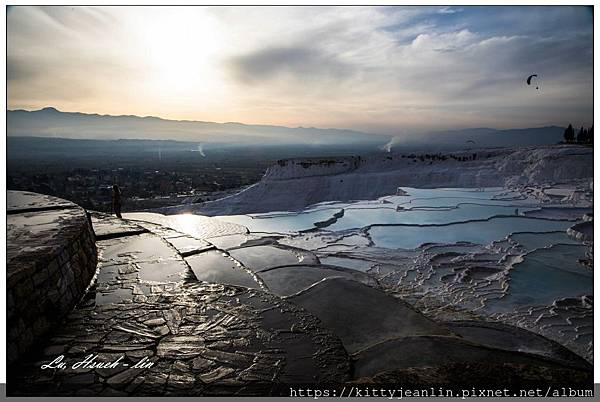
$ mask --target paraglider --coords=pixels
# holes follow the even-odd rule
[[[537,74],[533,74],[529,76],[528,75],[527,81],[526,79],[527,85],[531,85],[532,78],[535,77],[537,78],[538,76]],[[539,86],[536,85],[536,90],[539,90]]]
[[[475,144],[475,141],[473,140],[467,140],[466,143],[471,143]]]

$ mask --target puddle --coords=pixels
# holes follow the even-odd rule
[[[164,226],[200,239],[217,236],[221,236],[247,232],[245,227],[231,223],[215,218],[191,214],[165,215],[154,213],[128,213],[122,215],[128,219],[137,220],[155,223]]]
[[[581,244],[581,243],[571,238],[563,231],[559,232],[541,233],[517,233],[510,235],[510,239],[520,245],[524,249],[530,251],[535,250],[533,249],[548,247],[554,244]]]
[[[316,256],[309,252],[298,249],[286,249],[269,245],[261,246],[246,247],[229,251],[232,257],[239,261],[246,267],[253,271],[258,272],[273,267],[289,265],[297,265],[301,264],[305,265],[316,264],[319,262]]]
[[[525,212],[525,216],[545,218],[562,219],[580,219],[584,214],[593,212],[593,208],[577,208],[555,207],[545,207],[541,209]]]
[[[152,282],[178,282],[182,280],[187,268],[184,262],[180,260],[164,260],[162,261],[152,261],[138,262],[137,264],[139,268],[138,274],[141,281]]]
[[[208,249],[213,247],[212,245],[205,241],[196,239],[196,238],[189,236],[182,236],[178,237],[171,237],[166,240],[181,254],[185,254]]]
[[[262,245],[275,243],[281,236],[264,234],[266,235],[240,234],[235,234],[235,235],[212,237],[206,240],[219,249],[227,250],[244,246]]]
[[[141,260],[146,261],[173,258],[177,256],[176,251],[158,236],[151,234],[141,234],[124,238],[101,241],[97,242],[101,253],[101,259],[104,261],[127,262],[131,260]]]
[[[487,244],[495,240],[501,239],[512,233],[528,231],[533,232],[544,232],[565,230],[573,223],[566,221],[556,221],[522,217],[500,217],[485,221],[471,222],[464,222],[442,226],[374,226],[369,231],[371,238],[378,247],[392,248],[413,249],[423,244],[430,243],[452,243],[463,241],[480,244]]]
[[[252,232],[294,233],[321,227],[336,231],[363,227],[377,223],[418,223],[422,224],[433,223],[444,223],[487,218],[497,215],[511,215],[533,210],[540,203],[530,199],[523,200],[511,198],[507,199],[493,199],[506,191],[502,189],[485,189],[481,191],[474,189],[425,189],[401,188],[410,194],[406,196],[389,196],[376,200],[347,203],[336,202],[317,204],[301,212],[276,212],[260,214],[221,216],[217,219],[245,226]],[[429,208],[428,210],[396,211],[397,206],[404,208]]]
[[[484,199],[490,199],[500,196],[507,191],[502,188],[482,188],[478,189],[470,188],[444,188],[424,189],[408,187],[399,187],[399,191],[404,191],[408,195],[399,195],[383,197],[380,199],[388,201],[394,204],[401,204],[406,203],[414,199],[428,198],[429,199],[444,197],[445,198],[461,198]]]
[[[291,236],[278,239],[278,243],[280,244],[313,251],[330,245],[337,244],[345,245],[349,247],[362,246],[368,246],[370,243],[368,238],[363,233],[350,235],[319,231],[317,232],[304,233],[300,235]]]
[[[437,245],[427,246],[426,249],[427,252],[439,254],[444,253],[465,253],[465,254],[477,252],[481,249],[481,246],[477,244],[465,244],[455,243],[457,244],[445,245]]]
[[[351,258],[337,257],[333,257],[329,257],[319,258],[322,264],[338,266],[360,271],[365,272],[372,268],[376,263],[359,259]]]
[[[115,303],[131,302],[133,298],[133,293],[132,289],[128,288],[123,288],[119,287],[109,290],[100,292],[96,292],[95,301],[97,305],[103,305]]]
[[[223,252],[215,250],[211,250],[185,258],[187,262],[196,276],[198,280],[213,283],[218,283],[235,285],[253,288],[259,288],[259,285],[249,273],[239,266],[231,259],[226,256]]]
[[[119,277],[119,270],[125,267],[128,267],[128,264],[120,264],[118,265],[100,266],[98,272],[96,282],[98,287],[101,288],[106,286],[111,283],[114,283]]]
[[[490,303],[488,309],[495,311],[501,311],[512,310],[521,306],[547,305],[552,304],[555,300],[570,296],[581,296],[593,293],[593,272],[576,261],[580,258],[584,258],[587,247],[579,245],[558,245],[547,249],[538,249],[526,255],[523,262],[515,264],[509,275],[509,287],[506,296]]]
[[[339,219],[333,224],[326,227],[327,230],[337,231],[364,227],[375,224],[417,224],[421,225],[430,224],[446,224],[456,222],[463,222],[469,220],[479,220],[501,215],[516,215],[523,212],[531,210],[531,208],[516,208],[512,206],[478,205],[476,204],[462,204],[451,209],[406,210],[400,211],[385,209],[347,209],[343,217]]]
[[[444,208],[455,207],[461,204],[474,204],[494,206],[519,207],[535,207],[539,205],[539,201],[528,199],[517,199],[515,200],[511,199],[479,198],[470,195],[463,197],[446,197],[446,196],[430,198],[414,198],[409,201],[397,204],[402,208],[409,209],[428,207],[435,208]]]
[[[247,227],[252,232],[294,233],[315,228],[315,223],[325,221],[333,217],[337,210],[333,209],[326,209],[324,210],[318,210],[310,212],[296,213],[242,215],[226,216],[221,216],[217,219],[227,222],[230,222]]]

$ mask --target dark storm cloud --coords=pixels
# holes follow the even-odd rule
[[[521,40],[521,46],[516,47],[514,53],[514,62],[543,69],[547,71],[559,73],[563,72],[578,71],[587,72],[591,71],[593,59],[593,48],[592,44],[593,38],[591,33],[582,33],[567,37],[557,36],[547,37],[530,40],[526,39]]]
[[[236,78],[245,83],[253,83],[267,81],[284,75],[288,79],[299,81],[309,81],[325,79],[342,79],[352,73],[352,69],[350,65],[342,62],[332,55],[327,54],[315,47],[301,46],[292,46],[288,47],[273,47],[263,48],[253,52],[231,58],[228,63]]]
[[[26,81],[34,78],[40,73],[40,69],[33,65],[23,60],[15,58],[10,58],[7,60],[6,71],[8,81]]]

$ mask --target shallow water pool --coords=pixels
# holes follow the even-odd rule
[[[412,249],[427,243],[455,243],[461,241],[465,241],[480,244],[487,244],[495,240],[499,240],[514,232],[543,232],[564,231],[573,224],[568,221],[559,221],[521,217],[500,217],[482,221],[473,221],[450,224],[441,226],[437,225],[424,226],[414,225],[374,226],[369,229],[369,233],[376,246],[380,247],[398,249]]]
[[[523,262],[516,264],[509,273],[509,286],[507,294],[502,298],[493,300],[487,308],[493,311],[507,311],[525,305],[548,305],[561,298],[568,297],[576,297],[593,293],[593,272],[576,261],[585,257],[587,247],[582,245],[566,245],[560,244],[548,248],[538,249],[524,256]]]

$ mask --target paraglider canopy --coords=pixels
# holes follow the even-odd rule
[[[535,77],[537,78],[538,76],[537,74],[533,74],[529,76],[528,77],[526,81],[528,85],[531,85],[532,78]],[[536,86],[536,89],[539,90],[539,86]]]
[[[531,80],[533,77],[537,77],[537,74],[534,74],[530,75],[527,79],[527,81],[526,79],[528,85],[531,85]]]

